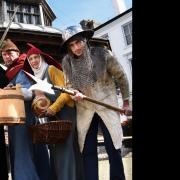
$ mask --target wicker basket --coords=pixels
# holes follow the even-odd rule
[[[72,127],[72,122],[68,120],[59,120],[57,121],[53,121],[42,124],[32,125],[29,126],[29,130],[32,137],[32,139],[33,143],[42,144],[57,144],[64,143],[68,137],[71,131]]]

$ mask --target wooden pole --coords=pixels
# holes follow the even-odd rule
[[[1,36],[0,44],[0,48],[8,32],[13,20],[18,9],[18,5],[15,9],[13,16],[12,16],[8,25],[2,37]]]
[[[86,96],[84,97],[83,98],[83,99],[91,102],[105,107],[119,112],[121,113],[125,113],[125,110],[121,109],[117,107],[113,106],[110,105],[96,100]],[[59,90],[62,92],[67,93],[71,95],[75,95],[74,91],[69,90],[65,88],[57,86],[52,86],[52,89]]]

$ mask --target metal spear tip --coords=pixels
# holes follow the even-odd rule
[[[29,88],[30,91],[35,90],[39,90],[45,92],[49,94],[55,94],[53,88],[52,90],[52,85],[48,84],[50,83],[44,84],[37,83],[33,85]]]
[[[33,85],[29,88],[30,91],[35,90],[39,90],[45,92],[49,94],[55,94],[53,88],[52,90],[53,85],[47,82],[47,79],[43,80],[40,79],[25,71],[23,71],[37,83]]]
[[[32,79],[36,82],[39,83],[40,83],[44,80],[42,80],[36,77],[24,70],[23,70],[25,74],[26,74]]]

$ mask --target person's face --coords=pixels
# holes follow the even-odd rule
[[[81,56],[83,53],[83,51],[85,47],[85,42],[81,40],[74,40],[69,43],[69,47],[73,54],[77,56]]]
[[[2,52],[2,56],[5,64],[6,66],[10,66],[13,62],[13,61],[19,57],[19,52],[15,51],[4,51],[6,52]]]
[[[28,59],[30,64],[34,69],[38,69],[40,64],[40,55],[38,54],[33,54],[31,55],[30,55]]]

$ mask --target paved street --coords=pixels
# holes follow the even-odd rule
[[[109,164],[107,154],[106,154],[103,146],[101,149],[102,152],[100,152],[98,158],[99,156],[99,180],[109,180]],[[127,151],[125,152],[122,151],[123,159],[124,168],[126,179],[127,180],[132,180],[132,151],[129,149],[124,148],[121,150]]]
[[[98,151],[99,167],[99,180],[109,180],[109,163],[107,154],[104,146],[98,146]],[[132,180],[132,149],[130,148],[125,148],[124,145],[123,145],[121,150],[123,159],[124,168],[126,179],[127,180]],[[98,136],[98,139],[101,140],[102,140],[102,136]],[[11,174],[9,174],[9,180],[13,180],[11,178]]]
[[[106,153],[105,155],[104,153],[99,159],[99,180],[109,180],[109,163],[107,157]],[[123,157],[124,168],[125,172],[126,180],[132,180],[132,152],[129,152],[128,154]],[[9,180],[11,180],[11,176],[10,174]]]

